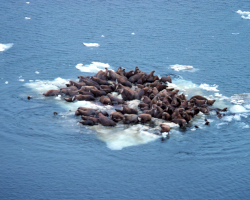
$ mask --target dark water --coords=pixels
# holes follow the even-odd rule
[[[0,52],[0,83],[2,91],[0,98],[1,115],[0,126],[0,199],[249,199],[250,193],[249,154],[250,144],[249,117],[248,112],[250,102],[248,93],[250,89],[249,68],[250,59],[249,55],[250,19],[243,19],[236,11],[250,11],[249,1],[158,1],[74,1],[43,1],[26,3],[25,1],[10,1],[2,2],[0,8],[0,44],[14,44],[11,48]],[[67,104],[63,104],[53,98],[43,98],[37,87],[43,87],[46,81],[53,81],[59,77],[63,79],[76,79],[82,73],[74,67],[78,64],[88,65],[94,61],[108,64],[114,69],[123,65],[128,71],[137,66],[144,71],[149,72],[154,69],[158,75],[172,75],[174,82],[192,89],[188,84],[197,84],[193,87],[207,95],[220,95],[229,99],[217,101],[230,107],[225,118],[219,121],[214,115],[207,116],[211,121],[211,125],[195,131],[190,127],[185,130],[173,132],[169,140],[163,142],[159,139],[140,145],[132,145],[117,151],[110,148],[108,141],[94,131],[78,125]],[[193,66],[195,70],[175,71],[169,67],[176,64]],[[200,84],[218,85],[217,90],[207,91],[200,88]],[[233,96],[238,100],[245,100],[238,108],[231,103]],[[86,47],[82,43],[99,43],[99,47]],[[28,80],[40,80],[33,88],[26,86],[32,83]],[[27,100],[28,95],[33,96],[33,100]],[[54,110],[58,112],[58,116],[53,115]]]

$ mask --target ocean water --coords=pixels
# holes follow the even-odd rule
[[[248,1],[163,1],[159,0],[147,1],[51,1],[7,1],[2,3],[0,9],[0,86],[3,92],[0,97],[1,118],[0,125],[0,199],[169,199],[249,199],[250,193],[249,155],[250,147],[250,86],[249,71],[250,5]],[[78,75],[91,75],[106,67],[117,69],[120,65],[130,71],[137,66],[146,73],[154,70],[157,75],[172,75],[173,85],[189,96],[200,94],[216,100],[215,106],[221,108],[228,107],[228,111],[222,119],[218,119],[215,113],[197,116],[186,129],[172,128],[168,140],[163,141],[153,133],[158,130],[146,126],[138,125],[130,127],[120,126],[113,128],[106,128],[99,126],[88,128],[78,124],[79,118],[75,117],[73,111],[80,105],[107,110],[111,108],[84,102],[68,103],[63,101],[61,97],[44,98],[42,94],[45,90],[61,87],[69,80],[77,80]],[[203,125],[206,117],[210,122],[209,126]],[[138,102],[132,101],[129,106],[135,107]],[[200,129],[195,129],[193,125],[198,125]],[[52,115],[54,111],[58,112],[57,116]],[[27,96],[34,97],[28,101]]]

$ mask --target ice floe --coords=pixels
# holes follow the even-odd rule
[[[87,47],[98,47],[101,46],[97,43],[82,43]]]
[[[0,52],[3,51],[5,51],[12,47],[14,44],[13,43],[1,44],[0,42]]]
[[[82,72],[86,72],[95,73],[99,71],[99,70],[103,70],[104,72],[105,68],[110,68],[110,65],[107,63],[95,62],[91,62],[93,63],[86,65],[81,64],[83,63],[76,64],[78,65],[74,66]]]
[[[183,65],[176,64],[174,65],[170,65],[170,68],[175,70],[176,71],[185,71],[194,72],[198,70],[193,67],[194,66]]]
[[[235,13],[237,13],[241,15],[241,18],[246,19],[250,19],[250,12],[248,11],[243,11],[239,10]]]

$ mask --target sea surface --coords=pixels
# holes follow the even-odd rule
[[[67,1],[19,1],[9,0],[1,2],[0,11],[0,87],[2,92],[0,96],[0,200],[55,199],[171,199],[226,199],[250,199],[250,74],[250,2],[245,0],[179,1],[146,0],[124,1],[103,0]],[[145,126],[140,125],[105,128],[99,125],[93,128],[84,127],[78,124],[79,119],[73,115],[77,106],[99,107],[87,102],[66,103],[62,97],[43,97],[42,93],[50,89],[61,87],[70,80],[76,80],[79,75],[89,76],[106,67],[116,70],[120,65],[128,71],[137,67],[148,73],[153,70],[160,76],[170,75],[173,80],[173,86],[190,97],[196,93],[216,100],[215,107],[228,108],[226,115],[220,120],[213,111],[208,115],[199,115],[184,129],[173,127],[170,133],[170,138],[164,141]],[[205,117],[211,122],[209,126],[204,125]],[[26,96],[33,96],[30,101]],[[59,112],[55,117],[52,112]],[[201,127],[196,130],[195,125]]]

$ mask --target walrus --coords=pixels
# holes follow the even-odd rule
[[[92,89],[89,91],[94,94],[95,97],[100,97],[107,94],[104,90]]]
[[[96,99],[91,95],[82,95],[81,94],[74,96],[72,99],[72,101],[76,100],[80,101],[84,101],[82,100],[87,101],[93,101]]]
[[[100,85],[110,85],[110,83],[108,81],[104,80],[98,78],[93,76],[92,78],[91,76],[91,79]]]
[[[79,80],[79,82],[83,82],[88,86],[94,86],[98,89],[101,89],[99,84],[96,82],[86,77],[82,76],[78,76]]]
[[[105,72],[101,70],[100,70],[93,76],[95,77],[103,80],[107,80],[107,76],[106,72]]]
[[[100,112],[98,114],[98,120],[101,125],[106,126],[116,126],[116,123],[111,119],[105,116]]]
[[[125,69],[121,67],[119,67],[117,71],[115,72],[121,76],[125,76]]]
[[[157,118],[162,119],[162,115],[164,111],[163,110],[161,107],[157,106],[156,107],[152,116],[153,117]]]
[[[111,85],[107,86],[109,85],[101,85],[102,90],[106,92],[106,93],[110,93],[114,91],[115,88]]]
[[[146,80],[148,82],[154,82],[154,75],[153,75],[155,71],[152,71],[147,75]]]
[[[177,97],[175,96],[172,100],[171,105],[174,107],[179,107],[181,104],[181,100]]]
[[[66,95],[73,96],[77,94],[78,92],[78,88],[75,86],[68,86],[70,87],[66,87],[60,88],[60,93]]]
[[[81,115],[81,118],[84,120],[89,120],[93,121],[94,125],[97,125],[98,123],[98,118],[89,116]]]
[[[158,86],[156,85],[160,84],[160,81],[158,80],[157,80],[152,83],[146,85],[149,87],[153,87],[151,88]]]
[[[128,79],[135,74],[134,73],[134,72],[135,71],[131,70],[127,72],[126,71],[125,75]]]
[[[167,85],[158,84],[156,87],[159,92],[167,88]]]
[[[97,113],[97,111],[93,109],[86,110],[78,109],[75,111],[75,115],[77,116],[81,115],[88,116],[95,116]]]
[[[84,95],[90,95],[94,97],[94,94],[90,92],[84,91],[80,91],[77,93]]]
[[[138,116],[135,114],[125,114],[123,119],[123,123],[126,124],[134,124],[138,123]]]
[[[196,95],[194,96],[193,96],[189,99],[191,100],[195,98],[195,99],[200,100],[206,100],[208,99],[200,95]]]
[[[60,94],[60,90],[52,89],[50,90],[46,91],[48,92],[43,93],[44,96],[56,96]]]
[[[118,103],[116,104],[123,104],[126,102],[124,100],[116,97],[110,94],[107,94],[107,95],[110,99],[112,104]],[[114,102],[115,102],[115,103],[114,103]]]
[[[144,84],[146,81],[146,79],[144,75],[137,81],[137,87],[138,85],[139,84]]]
[[[134,75],[129,78],[129,81],[132,83],[134,83],[138,81],[144,74],[142,73],[138,73]]]
[[[91,126],[96,125],[98,124],[94,123],[95,122],[89,119],[86,120],[79,121],[79,123],[81,123],[83,125],[88,125]]]
[[[123,113],[124,114],[138,114],[138,111],[136,109],[130,108],[126,106],[123,105],[121,109],[121,110]]]
[[[184,119],[172,119],[171,121],[177,124],[181,127],[184,127],[186,123],[186,120]]]
[[[150,104],[151,103],[151,99],[149,97],[145,96],[143,96],[142,99],[143,102],[147,104]]]
[[[160,125],[161,129],[160,133],[161,131],[161,133],[165,132],[169,132],[170,131],[170,127],[166,124],[162,124]]]
[[[185,119],[188,124],[189,122],[192,118],[186,111],[183,111],[182,110],[181,115],[183,118],[184,119]]]
[[[149,114],[141,114],[139,115],[138,116],[138,121],[142,123],[143,124],[148,122],[151,121],[151,115]]]
[[[164,77],[161,77],[160,81],[166,83],[167,82],[172,83],[172,81],[170,76],[166,76],[168,77],[162,76]]]
[[[140,109],[140,110],[144,111],[142,110],[149,110],[149,105],[145,103],[139,103],[138,106]]]
[[[200,107],[204,105],[205,103],[206,105],[207,100],[199,100],[195,98],[191,99],[193,100],[196,106]]]
[[[119,112],[113,112],[115,111],[111,112],[110,116],[113,121],[118,122],[122,120],[123,120],[124,116],[123,114]]]
[[[167,120],[165,121],[170,121],[171,119],[171,115],[167,112],[163,112],[162,115],[162,119]]]
[[[78,92],[83,91],[87,91],[88,92],[92,89],[98,90],[97,89],[95,86],[81,86],[83,87],[79,90],[78,91]]]
[[[79,89],[83,86],[87,86],[86,85],[84,82],[80,82],[78,83],[71,80],[70,80],[68,84],[66,84],[67,87],[74,86],[78,87],[76,88]]]
[[[111,101],[109,97],[105,96],[101,96],[100,101],[102,104],[110,105],[111,103]]]

